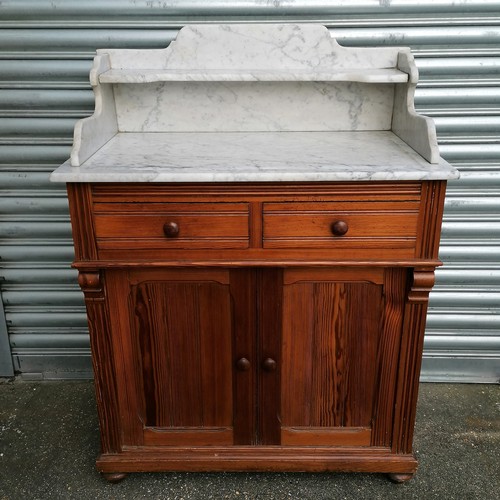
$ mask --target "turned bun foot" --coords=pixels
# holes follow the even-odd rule
[[[113,483],[117,483],[123,480],[127,475],[127,473],[115,472],[113,473],[102,473],[102,475],[108,482]]]
[[[388,476],[391,481],[395,483],[403,483],[407,481],[408,481],[414,477],[414,473],[389,473]]]

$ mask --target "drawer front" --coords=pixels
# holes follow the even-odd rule
[[[401,201],[353,202],[340,200],[329,202],[311,202],[265,203],[263,211],[263,248],[324,248],[333,249],[337,248],[350,249],[361,248],[365,249],[378,248],[414,248],[416,243],[419,201]]]
[[[94,223],[98,249],[174,249],[247,248],[249,240],[249,207],[247,203],[170,203],[97,203],[94,207]]]

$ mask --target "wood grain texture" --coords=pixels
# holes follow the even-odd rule
[[[255,270],[243,268],[230,270],[230,289],[232,302],[233,324],[233,367],[236,367],[237,362],[242,358],[248,359],[250,365],[248,370],[242,371],[233,368],[233,377],[234,445],[255,445],[257,441],[257,408],[258,404],[256,387],[257,383],[257,368],[258,364],[256,339],[257,333],[257,323],[258,319],[256,313],[257,282]]]
[[[140,444],[145,440],[144,430],[149,426],[162,425],[169,428],[192,426],[195,433],[199,433],[199,425],[204,428],[232,426],[231,322],[228,271],[216,269],[203,272],[193,269],[146,270],[125,271],[116,270],[107,272],[111,308],[115,313],[116,320],[113,324],[114,350],[118,359],[116,376],[119,392],[123,441],[125,445]],[[176,443],[177,436],[165,434],[163,444],[170,445],[169,437]],[[220,443],[220,436],[214,435],[216,442]],[[184,306],[177,312],[180,302]],[[205,365],[199,362],[203,356]],[[192,306],[187,311],[185,305]]]
[[[104,294],[104,279],[99,271],[79,273],[79,283],[84,293],[87,312],[94,376],[94,382],[100,429],[101,447],[101,453],[117,453],[121,450],[120,421],[117,394],[114,353],[113,352],[110,323],[111,313],[107,309]]]
[[[281,378],[281,367],[282,361],[281,357],[282,301],[283,271],[279,269],[257,270],[257,304],[256,315],[258,319],[257,344],[258,379],[257,392],[258,401],[257,410],[257,426],[258,444],[269,445],[279,445],[281,440],[280,428]],[[273,360],[276,368],[271,369],[265,367],[274,365],[265,362]]]
[[[365,426],[372,427],[375,418],[374,407],[378,391],[376,383],[381,367],[377,362],[379,357],[380,338],[385,333],[383,328],[385,311],[384,296],[384,287],[365,283],[350,283],[347,292],[346,326],[348,349],[345,353],[348,365],[348,392],[345,404],[344,426],[349,427]]]
[[[89,312],[102,440],[98,469],[106,473],[159,470],[284,470],[385,472],[399,478],[413,475],[417,464],[411,452],[427,299],[437,258],[445,182],[182,184],[111,184],[75,185],[68,187],[75,239],[77,262]],[[331,235],[331,222],[344,217],[349,227],[344,236]],[[166,216],[178,224],[179,233],[167,239],[163,231]]]
[[[141,347],[146,415],[145,426],[160,428],[197,428],[232,427],[232,323],[229,290],[227,286],[212,282],[168,281],[144,281],[132,288],[132,296],[137,321],[136,332]],[[157,440],[164,438],[166,444],[172,433],[157,434]],[[197,442],[192,435],[188,440],[193,444]],[[188,435],[188,430],[184,429],[184,434]]]
[[[163,184],[143,187],[143,192],[134,192],[132,185],[114,185],[114,191],[107,185],[93,185],[93,208],[100,259],[124,259],[131,256],[135,259],[196,259],[203,255],[216,260],[216,255],[229,260],[274,259],[288,255],[289,260],[311,259],[310,251],[315,251],[317,259],[337,260],[345,258],[356,259],[410,258],[415,255],[416,231],[421,187],[414,183],[376,183],[306,184],[265,184],[175,185]],[[344,237],[333,237],[330,226],[339,218],[346,218],[350,229]],[[174,238],[164,238],[163,224],[168,221],[177,223],[180,233]],[[199,253],[207,250],[216,250],[213,254]]]
[[[350,283],[327,281],[302,281],[285,286],[284,295],[283,317],[282,424],[286,427],[371,427],[375,392],[377,351],[383,316],[382,286],[364,282]]]
[[[379,339],[379,344],[377,350],[377,360],[378,372],[376,376],[376,385],[377,389],[374,401],[374,422],[372,440],[372,446],[389,446],[392,439],[394,409],[397,404],[395,390],[395,382],[397,375],[398,363],[403,326],[403,320],[408,274],[406,269],[389,268],[384,271],[384,307],[383,322],[380,326],[383,332]]]
[[[418,464],[412,455],[393,455],[387,448],[351,447],[276,447],[255,446],[235,447],[171,447],[156,451],[151,449],[137,448],[126,449],[122,454],[102,456],[97,460],[97,468],[101,471],[121,471],[125,472],[140,471],[301,471],[319,472],[334,471],[357,472],[414,473]]]
[[[417,265],[421,262],[414,257],[415,250],[413,244],[395,248],[383,240],[374,241],[368,245],[352,244],[348,242],[341,245],[318,248],[311,247],[295,248],[234,248],[242,242],[238,240],[217,240],[217,249],[196,247],[209,245],[209,241],[195,242],[187,248],[167,248],[167,244],[154,242],[150,245],[147,240],[143,240],[140,247],[136,246],[134,240],[122,241],[113,240],[112,242],[101,241],[99,245],[99,260],[92,262],[92,267],[101,262],[107,262],[114,267],[128,265],[131,261],[137,264],[149,262],[153,265],[197,265],[251,266],[268,267],[302,265],[306,262],[312,265],[356,265],[360,262],[364,265],[375,265],[379,262],[388,265]],[[431,265],[436,265],[436,260],[433,260]],[[224,248],[225,244],[231,248]]]
[[[309,202],[265,203],[263,210],[264,225],[263,234],[265,248],[333,248],[337,246],[356,247],[354,246],[369,247],[379,244],[388,247],[414,247],[416,236],[418,209],[418,202],[407,202],[400,201],[382,202],[341,201],[332,202]],[[343,236],[332,235],[332,224],[340,221],[344,222],[348,228]]]
[[[131,300],[130,285],[131,277],[136,271],[129,272],[116,269],[110,269],[105,271],[107,300],[111,319],[110,324],[112,340],[112,347],[115,360],[115,376],[117,388],[117,394],[120,411],[120,423],[123,446],[143,445],[143,424],[145,420],[145,398],[142,377],[142,367],[138,341],[134,328],[134,308]]]
[[[357,428],[353,427],[343,428],[330,428],[326,429],[321,427],[282,427],[281,432],[281,444],[289,446],[370,446],[372,432],[370,428]]]
[[[183,428],[164,428],[166,427],[156,428],[149,427],[144,430],[144,446],[163,446],[167,445],[172,446],[229,446],[233,445],[233,427],[224,428],[210,427],[205,427],[198,429],[191,427]]]
[[[129,249],[133,251],[143,249],[160,250],[204,248],[247,248],[249,244],[249,203],[202,203],[191,200],[190,202],[180,203],[166,202],[162,203],[154,202],[102,202],[96,201],[93,205],[95,232],[98,249]],[[173,223],[179,228],[175,237],[166,238],[163,225]]]
[[[398,404],[394,416],[392,447],[394,453],[411,453],[412,448],[418,393],[428,302],[428,296],[434,281],[434,269],[426,268],[410,270],[410,277],[413,281],[405,308],[404,315],[403,336],[400,351],[400,362],[398,368],[396,384],[396,397]],[[413,287],[418,288],[416,292]]]
[[[263,222],[262,212],[263,210],[263,203],[260,201],[252,201],[250,204],[250,248],[261,248],[262,244]]]
[[[393,428],[392,447],[393,453],[412,453],[413,438],[421,363],[426,319],[427,303],[415,304],[409,303],[405,309],[403,337],[401,347],[396,386],[396,398],[398,404],[395,410]]]
[[[408,292],[408,302],[427,302],[429,298],[429,294],[435,283],[435,273],[433,268],[425,269],[427,268],[415,268],[413,272],[412,280],[410,288]]]
[[[98,256],[92,212],[92,201],[91,186],[87,184],[67,184],[67,189],[72,230],[75,252],[75,258],[80,261],[89,260],[97,260]]]
[[[331,266],[327,268],[306,267],[302,266],[300,267],[287,267],[283,280],[285,285],[301,282],[319,282],[323,281],[342,282],[360,282],[378,284],[384,284],[384,274],[385,270],[383,268],[369,267],[359,267],[355,268],[351,267]]]
[[[179,267],[188,268],[215,268],[223,266],[230,268],[266,268],[285,267],[289,269],[303,268],[306,262],[298,256],[303,252],[301,251],[290,256],[289,251],[273,252],[272,257],[266,260],[250,258],[245,260],[231,258],[234,252],[227,253],[223,250],[217,251],[211,251],[207,250],[196,255],[195,259],[190,258],[184,253],[182,258],[179,254],[177,259],[167,260],[159,258],[152,260],[147,259],[141,260],[130,259],[124,260],[74,261],[74,267],[83,270],[91,270],[97,267],[104,269],[136,269],[140,268],[165,269],[174,269]],[[327,256],[323,259],[316,259],[316,252],[309,251],[310,258],[306,263],[312,269],[321,269],[346,266],[353,268],[365,268],[370,265],[374,270],[388,267],[401,268],[420,266],[425,267],[436,267],[442,265],[442,262],[436,259],[425,260],[415,259],[387,259],[387,255],[380,259],[370,261],[365,258],[356,260],[333,260],[330,252],[324,252]],[[251,253],[252,249],[246,251]]]
[[[406,201],[420,201],[422,182],[408,182],[314,182],[304,183],[296,182],[228,183],[173,183],[169,184],[159,183],[140,183],[140,190],[135,183],[96,183],[91,186],[94,203],[107,202],[116,203],[131,202],[136,203],[143,202],[147,203],[154,202],[162,203],[166,200],[172,202],[189,198],[197,202],[231,201],[240,202],[244,198],[255,200],[269,199],[287,201],[291,198],[297,200],[311,197],[311,201],[343,200],[347,197],[352,201],[365,201],[369,199],[373,201],[401,200]]]
[[[444,206],[444,201],[446,190],[446,181],[422,182],[422,192],[420,213],[418,225],[418,232],[419,236],[417,240],[416,251],[416,256],[422,259],[433,258],[437,258],[438,254],[442,221]]]

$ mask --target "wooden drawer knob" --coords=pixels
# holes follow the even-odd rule
[[[265,371],[270,372],[272,372],[276,370],[276,368],[277,364],[275,360],[271,358],[266,358],[262,363],[262,367]]]
[[[331,227],[331,231],[333,235],[337,236],[341,236],[345,235],[348,231],[349,228],[347,222],[340,220],[333,223],[332,223]]]
[[[250,369],[251,365],[250,361],[247,358],[243,357],[244,358],[240,358],[236,363],[236,367],[238,371],[247,371]]]
[[[169,237],[169,238],[178,236],[179,232],[179,227],[177,223],[173,222],[168,222],[164,224],[163,229],[165,236]]]

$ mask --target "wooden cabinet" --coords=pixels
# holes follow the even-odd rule
[[[76,123],[71,158],[51,175],[52,181],[67,182],[79,281],[86,297],[102,443],[97,465],[110,481],[133,471],[196,470],[201,471],[254,470],[387,472],[396,481],[408,480],[416,470],[412,441],[428,294],[434,282],[446,179],[458,178],[458,172],[440,158],[433,120],[415,113],[413,100],[419,74],[409,48],[345,48],[338,44],[324,26],[313,24],[209,24],[183,27],[165,50],[100,49],[89,74],[96,101],[95,114]]]
[[[102,439],[102,453],[97,461],[99,470],[116,480],[125,472],[151,470],[335,470],[387,472],[396,480],[409,479],[417,467],[411,449],[427,297],[433,282],[445,183],[441,181],[422,182],[227,184],[68,184],[80,283],[87,301]]]

